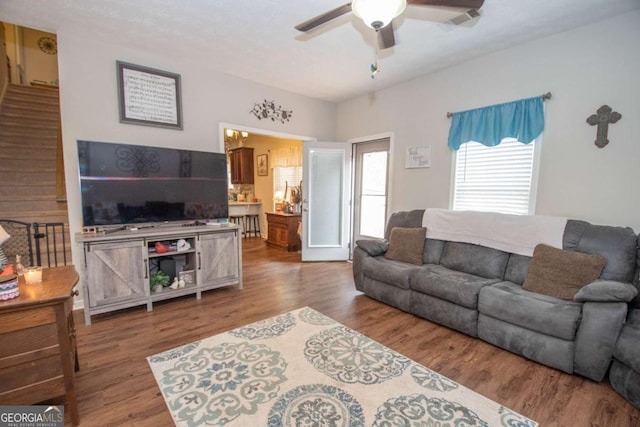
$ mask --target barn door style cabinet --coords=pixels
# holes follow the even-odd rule
[[[242,288],[240,229],[235,225],[221,226],[159,227],[120,231],[111,234],[97,233],[92,234],[78,233],[75,240],[83,245],[85,263],[82,271],[85,309],[85,324],[90,325],[92,315],[146,304],[148,312],[152,310],[153,302],[193,294],[200,300],[202,291],[227,286],[237,285]],[[175,279],[179,279],[179,286],[170,286]]]
[[[254,157],[253,159],[254,149],[249,147],[240,147],[230,151],[230,158],[231,180],[232,184],[254,184]]]

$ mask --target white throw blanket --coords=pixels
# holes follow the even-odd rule
[[[431,208],[426,209],[423,220],[423,224],[427,229],[428,238],[476,244],[522,255],[531,256],[536,245],[543,243],[561,249],[567,218],[561,217],[536,215],[530,216],[512,215],[488,212],[458,211]]]

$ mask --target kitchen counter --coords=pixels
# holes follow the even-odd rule
[[[254,215],[260,215],[261,211],[262,203],[260,202],[233,202],[229,201],[229,216]]]

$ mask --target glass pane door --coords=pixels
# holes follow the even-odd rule
[[[345,260],[349,259],[350,219],[350,187],[351,145],[347,143],[313,142],[305,141],[303,145],[303,201],[302,224],[302,261],[332,261]]]

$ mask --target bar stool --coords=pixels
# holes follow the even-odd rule
[[[241,232],[244,237],[246,237],[246,229],[245,216],[243,215],[230,215],[229,217],[229,221],[235,224],[240,225]]]
[[[245,238],[251,234],[255,237],[261,237],[260,224],[260,216],[257,214],[246,214],[245,217],[245,223],[246,227],[245,234]]]

